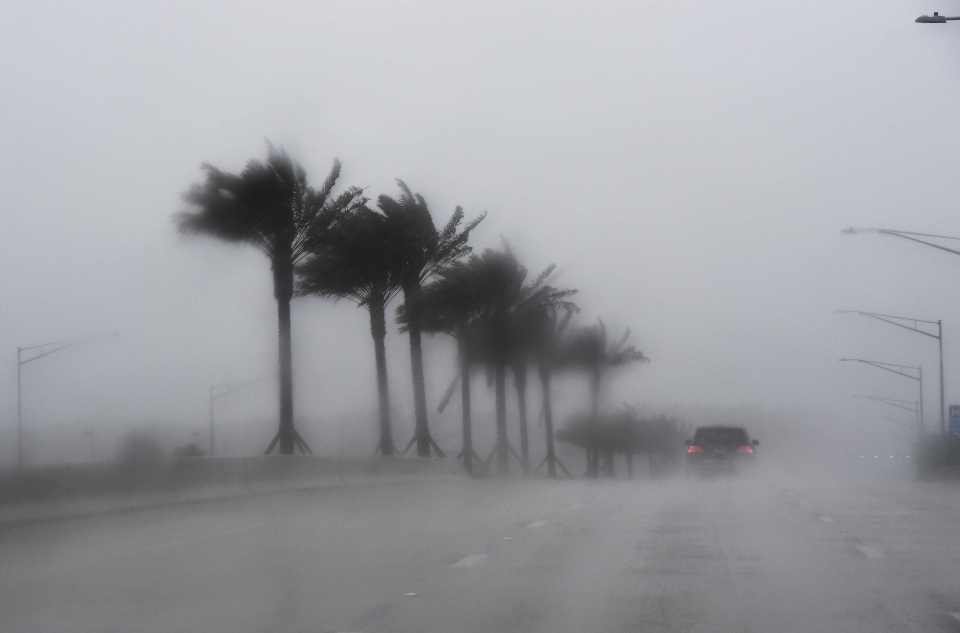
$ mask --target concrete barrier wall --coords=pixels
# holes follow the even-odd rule
[[[183,458],[165,463],[129,465],[71,465],[0,473],[0,521],[95,513],[109,510],[313,487],[334,486],[377,481],[403,481],[459,475],[457,464],[441,460],[401,459],[336,459],[307,456],[264,456],[245,458]]]

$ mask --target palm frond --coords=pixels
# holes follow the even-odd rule
[[[393,235],[389,249],[392,256],[403,270],[404,284],[410,288],[424,284],[443,267],[456,261],[470,253],[467,243],[470,231],[458,230],[464,216],[462,208],[458,207],[441,231],[436,228],[428,205],[423,196],[413,191],[405,181],[398,179],[397,184],[401,194],[395,197],[382,195],[377,198],[377,204],[380,212],[386,219]],[[476,226],[477,220],[469,226]]]
[[[181,232],[206,235],[228,241],[250,243],[266,253],[277,266],[289,267],[302,259],[305,243],[319,216],[326,225],[340,212],[362,202],[362,192],[355,188],[348,189],[331,203],[329,197],[341,173],[341,164],[336,160],[321,190],[316,192],[309,187],[305,170],[282,149],[267,141],[267,160],[249,160],[239,175],[226,172],[206,163],[202,167],[204,179],[190,187],[183,196],[187,209],[175,215],[175,220]]]
[[[356,200],[339,196],[344,202],[342,208],[334,201],[323,216],[325,222],[322,226],[315,224],[306,245],[308,255],[297,268],[298,283],[297,292],[301,295],[309,294],[326,297],[348,298],[363,306],[375,300],[387,304],[400,289],[401,273],[387,246],[391,237],[385,216],[357,204]]]

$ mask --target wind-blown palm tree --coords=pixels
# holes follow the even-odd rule
[[[305,245],[311,233],[315,234],[334,224],[343,213],[362,203],[361,190],[352,187],[335,196],[334,189],[340,174],[340,163],[336,160],[321,189],[315,190],[308,186],[304,169],[281,149],[268,145],[267,161],[251,160],[240,174],[228,173],[209,164],[203,164],[204,180],[192,186],[183,196],[190,209],[175,216],[180,229],[184,233],[203,234],[227,241],[248,243],[262,251],[271,263],[274,291],[278,311],[279,429],[267,449],[268,453],[278,447],[280,454],[292,454],[296,448],[309,453],[309,448],[294,427],[290,305],[294,288],[294,266],[307,255]]]
[[[523,321],[523,328],[531,353],[536,365],[541,387],[542,413],[544,424],[546,455],[540,467],[547,465],[548,474],[552,479],[557,476],[557,465],[570,477],[570,474],[556,456],[551,384],[554,368],[560,363],[561,343],[563,334],[572,316],[579,311],[579,307],[568,298],[577,291],[573,290],[558,290],[546,285],[543,298],[536,302]]]
[[[506,404],[506,372],[522,364],[525,372],[529,352],[523,340],[529,334],[524,327],[536,312],[571,295],[573,291],[559,291],[545,283],[555,268],[550,266],[532,282],[527,282],[527,269],[521,265],[512,251],[507,246],[502,252],[489,249],[454,268],[449,279],[469,289],[472,313],[472,324],[469,340],[470,359],[472,363],[486,365],[492,375],[495,393],[497,440],[492,456],[496,456],[499,472],[506,472],[511,449],[507,435]],[[526,460],[520,455],[520,460],[526,470]]]
[[[527,388],[527,370],[531,361],[535,361],[541,381],[541,391],[549,400],[550,390],[550,370],[552,359],[548,358],[551,345],[557,341],[557,329],[562,330],[568,320],[579,309],[570,298],[577,291],[572,289],[558,289],[547,283],[555,271],[555,266],[551,264],[533,282],[524,286],[522,296],[514,309],[510,325],[511,368],[516,392],[521,446],[521,460],[525,472],[529,472],[529,447],[526,392]],[[552,426],[552,403],[544,400],[547,434],[547,457],[545,461],[551,476],[555,476],[556,455],[554,449]],[[509,253],[509,246],[505,246]]]
[[[430,434],[427,413],[420,316],[417,306],[422,285],[443,266],[458,260],[470,252],[468,241],[470,233],[484,219],[484,214],[460,229],[464,216],[462,208],[457,207],[447,224],[440,231],[435,226],[428,205],[421,195],[413,192],[403,181],[397,180],[401,194],[395,198],[385,195],[378,196],[378,207],[386,218],[391,237],[391,254],[400,272],[400,281],[406,307],[406,325],[410,346],[413,391],[416,422],[414,435],[404,452],[415,442],[418,456],[429,457],[434,450],[442,457],[443,454]]]
[[[480,300],[473,278],[474,271],[468,263],[460,261],[452,264],[440,270],[433,281],[421,289],[418,299],[421,330],[425,332],[444,333],[453,337],[457,343],[459,374],[452,383],[439,409],[444,409],[458,382],[461,390],[462,442],[461,454],[465,470],[472,476],[476,457],[472,439],[471,390],[471,368],[477,361],[477,337],[476,326],[484,307]],[[405,304],[398,311],[398,318],[404,330],[408,328],[408,310]]]
[[[297,267],[298,279],[297,293],[337,299],[348,298],[368,310],[376,363],[379,409],[379,431],[378,452],[384,456],[392,456],[395,452],[390,416],[389,385],[385,351],[386,321],[385,312],[387,304],[400,291],[400,271],[390,253],[391,243],[385,216],[363,207],[344,216],[332,229],[314,232],[307,244],[312,256]]]
[[[475,327],[477,348],[476,359],[488,367],[488,376],[492,377],[495,396],[496,426],[496,443],[491,457],[496,456],[498,472],[505,473],[508,468],[509,455],[513,450],[509,443],[507,431],[507,413],[506,374],[516,354],[515,312],[523,302],[527,290],[524,285],[527,275],[527,271],[508,248],[502,251],[488,249],[478,256],[472,256],[465,266],[469,269],[470,283],[477,295],[481,308]]]
[[[601,320],[596,325],[579,328],[571,334],[566,342],[562,355],[562,363],[567,366],[579,369],[587,372],[590,384],[590,415],[596,420],[600,415],[601,405],[600,401],[606,378],[610,371],[632,363],[650,361],[643,353],[629,342],[630,330],[626,330],[621,338],[611,343],[608,339],[606,327]],[[599,457],[597,450],[588,450],[587,461],[587,475],[594,478],[598,473]]]
[[[530,458],[529,437],[526,394],[527,388],[527,377],[528,359],[522,348],[516,350],[516,354],[511,365],[517,399],[518,425],[520,436],[520,446],[521,466],[525,474],[530,470]]]

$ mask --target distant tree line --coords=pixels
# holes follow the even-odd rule
[[[599,474],[601,456],[614,450],[604,436],[611,424],[601,422],[602,394],[611,371],[648,358],[630,343],[630,330],[610,341],[604,323],[577,327],[570,324],[579,308],[573,299],[577,290],[554,286],[554,265],[532,276],[506,242],[500,248],[474,253],[469,240],[485,214],[468,220],[460,206],[439,226],[424,197],[398,179],[399,194],[369,199],[359,187],[338,187],[342,166],[336,160],[320,187],[311,186],[304,168],[281,149],[268,144],[266,160],[251,160],[237,175],[204,163],[202,179],[183,194],[187,208],[175,216],[180,232],[251,244],[265,254],[271,266],[278,323],[279,425],[265,452],[283,454],[310,453],[310,447],[294,426],[291,303],[296,296],[311,296],[352,301],[367,310],[375,360],[378,401],[378,453],[390,457],[399,451],[393,435],[385,342],[388,329],[387,311],[394,299],[403,296],[395,317],[409,341],[415,425],[415,432],[401,452],[414,448],[420,457],[445,455],[430,433],[422,342],[423,333],[447,334],[457,346],[459,370],[440,406],[446,406],[459,385],[462,422],[462,443],[459,457],[470,474],[492,462],[504,473],[513,456],[526,473],[532,469],[527,407],[528,372],[533,369],[540,387],[546,456],[541,464],[553,478],[563,469],[556,456],[551,381],[556,371],[578,370],[588,377],[591,397],[588,424],[597,438],[581,442],[583,420],[575,422],[565,437],[586,450],[588,476]],[[496,415],[496,441],[493,451],[484,459],[473,448],[471,376],[479,371],[485,373],[493,387]],[[518,403],[519,452],[509,443],[507,429],[507,377],[511,376]]]
[[[678,466],[678,448],[682,445],[685,435],[676,419],[662,414],[642,415],[634,407],[624,407],[621,411],[597,416],[583,415],[573,418],[566,427],[558,433],[558,439],[582,448],[596,455],[601,461],[598,467],[601,473],[611,477],[615,476],[615,457],[620,454],[625,461],[628,478],[634,475],[634,457],[641,457],[647,460],[650,475],[655,476],[671,471]]]

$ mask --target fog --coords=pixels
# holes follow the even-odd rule
[[[944,405],[960,402],[960,257],[903,239],[844,227],[879,227],[960,236],[953,186],[960,129],[952,125],[960,98],[960,23],[915,24],[917,15],[960,8],[898,3],[631,2],[376,0],[67,3],[39,0],[5,5],[0,23],[0,194],[5,222],[0,260],[0,523],[0,631],[195,631],[540,632],[629,631],[956,631],[959,620],[960,439],[942,436],[938,341],[856,313],[861,310],[943,322]],[[336,160],[343,166],[335,192],[358,187],[376,214],[353,207],[341,217],[340,243],[364,242],[350,258],[303,228],[304,259],[268,257],[250,244],[220,239],[232,229],[196,221],[220,203],[245,236],[282,242],[274,225],[243,225],[243,198],[204,164],[235,174],[262,161],[257,220],[310,208]],[[424,197],[439,228],[462,206],[474,255],[462,269],[497,274],[470,276],[446,260],[421,289],[396,282],[418,277],[418,205],[395,225],[380,195],[407,199],[403,183]],[[297,295],[292,301],[293,417],[284,406],[284,275],[303,262],[327,264],[354,285],[342,300]],[[428,430],[445,460],[424,439],[413,338],[401,326],[422,327]],[[377,348],[376,283],[389,275],[396,294],[387,306],[385,355]],[[923,367],[923,388],[910,378],[845,358]],[[391,457],[382,402],[385,356],[394,444],[407,455]],[[315,455],[262,456],[267,446],[294,453],[298,432]],[[313,189],[300,188],[285,155],[302,165]],[[453,292],[429,303],[448,274]],[[554,305],[532,301],[546,283]],[[919,399],[926,414],[921,429],[912,408]],[[530,444],[521,429],[523,393]],[[473,367],[467,390],[455,381]]]
[[[914,384],[836,360],[849,355],[925,366],[928,429],[937,424],[936,344],[885,325],[833,312],[848,307],[944,320],[948,405],[954,397],[960,337],[952,335],[959,303],[952,290],[960,259],[899,240],[839,233],[848,224],[959,234],[951,189],[959,131],[950,124],[959,95],[956,32],[912,23],[928,6],[918,3],[795,4],[787,11],[753,0],[728,3],[456,3],[438,2],[204,3],[20,3],[7,7],[0,31],[4,84],[2,182],[6,228],[0,263],[0,347],[9,356],[0,373],[0,461],[16,461],[16,346],[118,332],[25,367],[23,392],[27,460],[34,463],[106,459],[129,428],[155,427],[173,444],[205,440],[208,388],[215,384],[261,379],[261,383],[216,404],[223,453],[257,454],[276,430],[275,311],[268,263],[255,249],[178,235],[172,219],[203,161],[234,171],[264,154],[264,138],[287,149],[319,183],[336,156],[344,162],[342,183],[364,187],[369,196],[395,193],[398,176],[425,195],[439,224],[460,204],[469,217],[489,213],[470,241],[476,248],[497,247],[504,236],[534,272],[555,262],[560,286],[577,288],[584,324],[601,318],[618,332],[627,327],[652,362],[617,374],[609,400],[684,412],[691,424],[734,407],[804,424],[806,437],[887,446],[912,438],[910,417],[849,396],[864,393],[913,400]],[[375,421],[374,370],[366,315],[351,304],[304,298],[293,303],[296,424],[318,453],[336,452],[343,436],[354,453],[372,452]],[[429,407],[437,438],[452,450],[459,438],[455,406],[439,417],[434,410],[455,369],[453,344],[437,335],[426,340]],[[412,429],[408,342],[390,323],[388,354],[397,441],[404,444]],[[562,377],[563,415],[584,407],[586,381]],[[477,433],[490,433],[492,404],[479,378]]]

